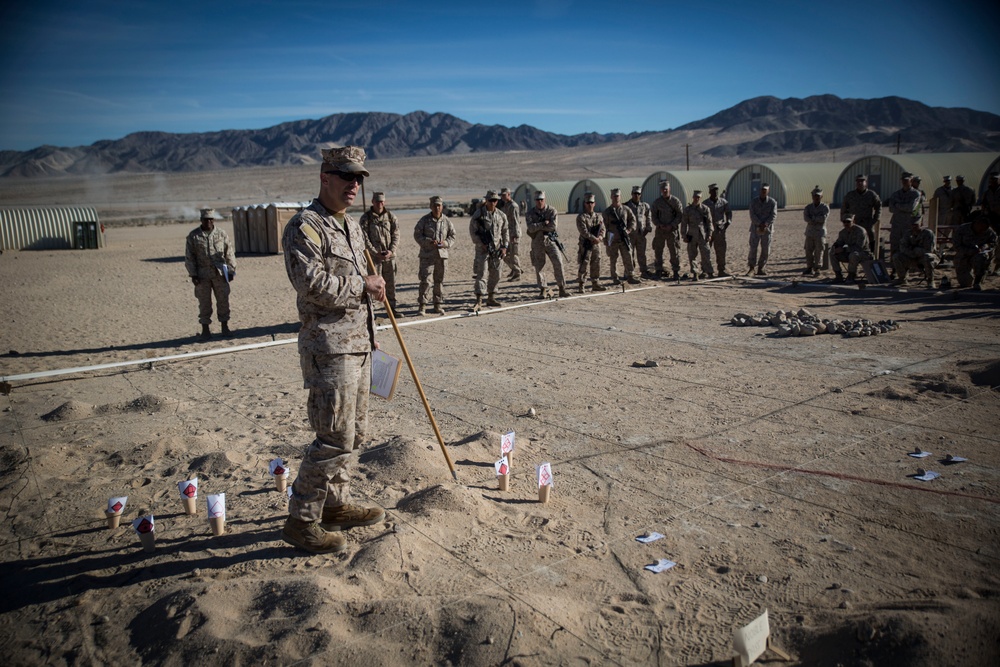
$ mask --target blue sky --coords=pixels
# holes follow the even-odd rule
[[[266,127],[282,122],[351,111],[446,112],[472,122],[513,126],[525,124],[560,133],[664,130],[697,120],[754,96],[801,97],[822,93],[864,98],[898,95],[936,106],[966,107],[1000,114],[1000,3],[992,2],[700,2],[602,2],[559,0],[502,3],[305,0],[173,1],[35,0],[0,9],[0,149],[26,150],[44,144],[75,146],[146,130],[189,132]]]

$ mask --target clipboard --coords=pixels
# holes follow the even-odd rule
[[[387,400],[392,400],[401,371],[401,360],[380,350],[375,350],[372,355],[372,363],[370,392]]]

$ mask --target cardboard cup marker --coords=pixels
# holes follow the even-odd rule
[[[109,529],[117,529],[120,524],[120,519],[124,511],[127,501],[127,496],[122,497],[113,497],[109,499],[108,506],[105,512],[107,519],[107,525]]]
[[[195,515],[197,512],[196,504],[198,487],[198,477],[193,479],[178,483],[178,487],[186,515]]]
[[[149,552],[155,551],[155,524],[153,515],[146,515],[133,520],[132,525],[138,535],[144,551]]]
[[[281,458],[273,459],[269,464],[269,473],[274,479],[275,485],[278,492],[285,492],[287,485],[287,481],[289,473],[287,468]]]
[[[509,431],[501,436],[501,455],[506,457],[508,462],[508,466],[512,468],[512,456],[515,446],[515,435],[514,431]]]
[[[505,454],[501,459],[495,462],[495,468],[498,479],[498,487],[500,491],[507,491],[509,488],[509,463]]]
[[[536,467],[536,472],[538,484],[538,501],[541,503],[549,503],[553,480],[550,462],[545,462]]]
[[[213,535],[218,536],[224,534],[226,518],[225,493],[214,495],[208,495],[206,500],[207,504],[207,512]]]

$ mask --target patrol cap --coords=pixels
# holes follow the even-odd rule
[[[344,146],[346,147],[322,149],[323,161],[321,167],[321,173],[342,172],[371,176],[364,166],[366,154],[363,148],[355,146]]]
[[[372,200],[374,202],[384,202],[386,199],[384,192],[374,192]]]
[[[844,223],[850,222],[854,220],[855,218],[855,214],[849,213],[848,213],[843,216],[842,221]]]
[[[487,190],[485,197],[486,200],[499,200],[500,198],[496,191],[492,190]]]
[[[901,175],[900,179],[903,180],[907,179],[911,179],[913,175],[911,172],[906,172],[904,171]]]
[[[956,175],[956,180],[960,182],[964,182],[965,179],[963,175]]]
[[[693,193],[693,197],[701,197],[702,193],[702,191],[700,190],[694,190]]]
[[[858,174],[855,179],[857,181],[863,181],[867,180],[867,176],[863,174]]]
[[[1000,172],[994,171],[989,174],[990,179],[1000,179]]]
[[[915,175],[913,177],[912,175],[911,181],[914,183],[920,183],[922,179],[919,176]]]
[[[510,194],[510,189],[507,187],[502,187],[500,191],[500,193],[501,195],[506,194]]]
[[[535,194],[535,200],[544,200],[546,199],[546,195],[544,191],[537,191]]]
[[[620,188],[612,188],[610,192],[611,196],[620,196],[621,192]]]
[[[823,191],[818,184],[817,184],[811,192],[812,195],[823,195]]]
[[[212,208],[202,208],[200,211],[200,220],[212,219],[212,220],[220,218],[219,214]]]
[[[951,181],[952,179],[950,175],[947,175],[943,176],[943,181]]]
[[[770,184],[768,183],[763,183],[761,186],[761,190],[770,189]]]
[[[429,201],[432,206],[436,204],[443,204],[443,201],[442,197],[438,196],[432,196]]]
[[[708,186],[709,191],[714,191],[719,189],[719,186],[715,183],[713,183]]]
[[[632,185],[631,193],[634,194],[641,194],[642,190],[641,186],[635,185],[633,187]]]
[[[584,203],[594,203],[596,202],[596,198],[594,194],[589,192],[584,194]]]
[[[661,190],[669,188],[669,181],[667,180],[660,180],[659,182],[659,186]]]

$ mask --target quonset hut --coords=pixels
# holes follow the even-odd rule
[[[613,179],[600,179],[596,180],[588,179],[580,180],[574,184],[569,195],[569,201],[567,207],[567,212],[576,214],[583,212],[583,196],[589,192],[595,195],[595,211],[601,212],[611,204],[611,188],[621,188],[622,204],[629,199],[632,185],[641,185],[641,178],[615,178]]]
[[[982,197],[988,187],[989,174],[993,172],[1000,172],[1000,156],[998,156],[985,170],[980,181],[979,187],[977,191],[977,203]]]
[[[39,249],[93,249],[105,247],[104,229],[99,220],[96,210],[91,207],[65,208],[17,208],[0,210],[0,250]]]
[[[884,203],[900,186],[900,177],[903,172],[910,172],[922,178],[921,188],[931,197],[934,191],[942,182],[943,175],[964,175],[967,185],[974,188],[988,171],[991,163],[996,162],[997,155],[993,153],[916,153],[895,155],[875,155],[858,158],[845,167],[837,180],[833,196],[828,200],[832,206],[840,206],[846,193],[855,187],[855,176],[862,174],[868,176],[868,187],[877,192]]]
[[[576,181],[558,181],[556,182],[524,182],[517,186],[513,192],[512,199],[519,204],[523,202],[526,208],[530,208],[535,205],[534,198],[536,192],[543,190],[546,194],[546,203],[554,208],[559,212],[566,212],[568,204],[570,192]]]
[[[827,199],[847,163],[803,163],[769,164],[753,163],[740,168],[731,176],[726,187],[728,201],[732,209],[748,210],[751,199],[758,196],[762,184],[767,183],[771,185],[769,195],[776,200],[779,208],[796,207],[803,207],[811,203],[811,192],[817,184],[827,193]]]
[[[726,189],[729,181],[734,172],[731,168],[724,170],[666,171],[658,171],[648,176],[642,184],[642,201],[651,204],[660,196],[660,181],[667,180],[671,185],[671,194],[677,196],[683,204],[690,203],[694,190],[703,190],[703,198],[708,198],[708,186],[713,183],[718,184],[720,190]]]

